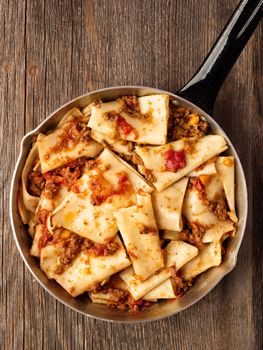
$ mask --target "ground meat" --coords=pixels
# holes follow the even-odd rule
[[[80,158],[78,159],[58,168],[55,169],[44,174],[43,176],[46,181],[46,184],[44,189],[46,198],[51,199],[55,197],[58,193],[61,187],[61,185],[65,185],[67,188],[67,190],[71,190],[73,186],[76,182],[76,180],[80,178],[84,171],[85,165],[87,164],[87,160],[84,158]]]
[[[209,210],[215,214],[218,218],[222,220],[226,220],[228,217],[227,211],[222,203],[217,202],[213,201],[208,201],[208,204],[206,198],[205,203],[207,203]]]
[[[76,167],[68,166],[64,166],[59,172],[62,177],[63,177],[64,183],[68,190],[70,190],[72,186],[76,181],[78,179],[82,176],[83,172],[83,166],[74,166]]]
[[[124,96],[118,99],[118,104],[119,102],[121,112],[124,112],[131,115],[134,118],[136,118],[146,122],[151,118],[151,107],[148,112],[149,113],[141,113],[140,109],[139,102],[138,98],[135,96]]]
[[[109,287],[106,288],[101,291],[106,294],[109,294],[110,301],[109,302],[109,306],[115,308],[128,311],[132,313],[137,313],[139,310],[147,308],[153,304],[149,301],[145,301],[141,299],[135,301],[129,292]]]
[[[117,188],[114,189],[110,183],[100,174],[101,175],[94,175],[90,177],[90,181],[89,185],[91,192],[90,200],[92,205],[97,206],[98,206],[105,202],[111,196],[131,193],[133,191],[127,175],[125,172],[121,172],[117,174],[118,178],[118,184]]]
[[[82,141],[84,142],[89,140],[90,130],[87,126],[86,123],[80,122],[78,122],[73,124],[70,130],[70,138],[75,141]]]
[[[49,153],[45,156],[48,160],[51,153],[56,153],[74,148],[77,143],[82,142],[87,142],[90,140],[89,133],[90,135],[90,130],[85,122],[83,122],[78,118],[73,118],[73,120],[72,120],[66,124],[65,125],[63,131],[58,137],[58,141],[54,146],[49,148]]]
[[[37,197],[40,197],[41,193],[44,188],[45,184],[45,180],[42,173],[38,171],[32,171],[29,175],[28,177],[29,183],[28,189],[30,194]]]
[[[127,144],[127,148],[128,152],[133,152],[135,147],[135,144],[133,142],[129,141]]]
[[[121,158],[123,159],[131,166],[135,169],[137,170],[137,166],[132,162],[132,155],[120,154]]]
[[[208,122],[202,120],[200,121],[198,126],[201,131],[205,134],[206,134],[210,131],[209,130],[210,127]]]
[[[188,281],[184,281],[182,276],[180,272],[176,271],[176,265],[175,267],[171,266],[170,268],[169,266],[169,271],[171,274],[172,282],[176,297],[180,297],[184,295],[191,285],[192,284]]]
[[[41,226],[41,236],[38,242],[38,249],[40,250],[45,247],[48,243],[50,241],[54,238],[48,230],[45,224],[44,224],[42,225]]]
[[[174,277],[175,279],[176,275],[176,271],[175,267],[171,266],[169,267],[169,271],[171,275],[171,277]]]
[[[181,275],[180,272],[177,272],[176,274],[172,276],[173,284],[174,284],[175,294],[177,298],[183,296],[186,292],[192,285],[192,283],[188,281],[185,281]]]
[[[106,119],[111,121],[114,122],[115,122],[115,121],[117,117],[118,116],[120,116],[118,115],[120,114],[115,111],[109,111],[105,113],[104,114],[104,115]]]
[[[200,249],[203,248],[203,244],[204,245],[202,241],[203,236],[206,230],[206,227],[197,222],[192,222],[190,225],[190,230],[189,241],[187,241],[191,244],[193,244],[196,246]],[[193,243],[190,243],[191,242]]]
[[[197,191],[198,191],[199,197],[203,204],[204,205],[208,207],[208,209],[220,219],[225,221],[228,217],[226,207],[223,203],[213,200],[209,200],[206,195],[204,186],[199,178],[190,178],[189,182],[190,186],[194,186]]]
[[[113,192],[113,189],[111,184],[101,175],[94,175],[90,177],[89,189],[90,188],[92,195],[91,193],[90,200],[92,205],[94,206],[98,206],[100,205],[107,200],[108,197],[112,196]]]
[[[91,105],[97,107],[97,108],[101,107],[102,101],[103,100],[95,100],[91,102]]]
[[[88,288],[87,292],[91,292],[96,293],[101,292],[102,288],[101,284],[98,282],[94,283],[91,287]]]
[[[156,179],[154,175],[153,175],[151,170],[146,168],[143,165],[141,168],[142,175],[143,174],[147,180],[153,183],[156,182]]]
[[[42,210],[38,210],[38,212],[36,214],[36,222],[39,223],[46,225],[44,224],[46,224],[49,213],[49,211],[45,209],[40,209]]]
[[[99,164],[99,160],[95,159],[97,160],[89,160],[85,162],[85,166],[87,170],[95,169],[98,165]]]
[[[125,111],[132,113],[136,112],[140,112],[139,103],[138,98],[135,96],[125,96],[121,97],[121,100],[124,101],[125,105]]]
[[[92,247],[93,243],[91,240],[85,238],[82,244],[82,250],[87,250]]]
[[[115,254],[120,247],[118,243],[113,241],[110,241],[112,242],[107,243],[104,249],[104,256],[111,255]]]
[[[61,249],[61,251],[59,255],[59,264],[56,269],[55,273],[60,274],[64,271],[67,266],[69,266],[77,254],[80,252],[82,243],[84,239],[81,237],[71,232],[69,238],[63,238],[59,241],[59,245]]]
[[[135,169],[137,170],[137,165],[142,165],[144,164],[140,157],[135,153],[137,152],[132,152],[132,154],[131,155],[121,154],[121,158],[125,160],[128,163]]]
[[[143,224],[142,225],[141,223],[139,228],[140,234],[146,234],[157,235],[157,229],[155,227],[147,226]]]
[[[46,184],[44,193],[46,198],[49,199],[51,199],[55,197],[58,193],[60,189],[60,184],[57,183],[53,180],[48,180]]]
[[[174,106],[173,104],[170,104],[170,115],[168,123],[168,140],[171,141],[178,140],[182,138],[193,138],[198,139],[206,135],[209,131],[209,124],[205,121],[201,119],[201,117],[196,114],[191,113],[188,109],[181,107]]]
[[[194,222],[190,224],[186,224],[187,228],[184,229],[179,235],[179,240],[182,241],[186,242],[197,247],[198,249],[202,249],[204,247],[204,243],[202,241],[203,236],[207,228],[203,225],[197,222]]]
[[[86,239],[85,239],[82,245],[81,249],[89,255],[98,256],[107,256],[115,254],[116,252],[120,247],[118,243],[114,241],[111,241],[105,244],[101,244],[90,241]]]
[[[135,152],[134,153],[133,151],[131,160],[134,164],[138,165],[142,165],[144,164],[140,156]]]

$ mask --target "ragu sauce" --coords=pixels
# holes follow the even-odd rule
[[[91,176],[90,187],[91,193],[92,191],[91,197],[91,201],[93,205],[100,205],[104,202],[110,197],[114,195],[118,195],[123,194],[128,191],[129,191],[131,187],[127,174],[124,172],[120,172],[122,173],[117,174],[118,178],[118,185],[116,189],[113,189],[111,184],[100,174]]]

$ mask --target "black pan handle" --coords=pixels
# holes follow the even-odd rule
[[[262,17],[263,9],[263,0],[243,0],[238,6],[233,15],[228,22],[223,31],[214,45],[198,71],[193,77],[177,94],[185,98],[205,110],[208,114],[212,113],[215,101],[218,93],[224,81],[256,27]]]

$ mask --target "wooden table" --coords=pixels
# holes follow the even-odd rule
[[[196,305],[176,316],[160,321],[146,324],[130,325],[113,324],[90,319],[68,309],[54,299],[38,285],[24,265],[13,240],[9,221],[8,202],[10,181],[22,136],[42,121],[54,110],[69,100],[88,91],[114,85],[138,85],[151,86],[173,91],[183,86],[199,66],[237,4],[238,0],[149,0],[145,1],[135,0],[86,0],[50,0],[44,1],[30,0],[8,1],[1,0],[0,4],[1,20],[0,56],[1,72],[0,82],[1,134],[1,258],[1,349],[114,349],[208,349],[236,349],[240,350],[263,349],[262,322],[262,264],[263,260],[262,211],[263,128],[262,123],[262,80],[263,66],[262,23],[256,31],[225,83],[216,103],[214,116],[226,131],[239,154],[245,170],[249,192],[249,215],[246,233],[240,252],[236,269],[225,278],[212,292]]]

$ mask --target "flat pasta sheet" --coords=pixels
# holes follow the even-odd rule
[[[211,242],[213,243],[209,243],[206,247],[202,249],[196,257],[185,265],[184,265],[182,269],[182,273],[183,277],[187,280],[190,280],[198,275],[212,267],[218,266],[220,265],[222,260],[222,256],[221,251],[222,247],[220,242]]]
[[[98,283],[106,279],[115,273],[127,267],[131,264],[127,256],[124,248],[118,236],[113,240],[119,245],[119,249],[113,255],[105,256],[94,256],[85,252],[81,252],[73,261],[71,265],[61,274],[56,274],[56,269],[58,262],[58,258],[60,251],[59,246],[55,245],[48,245],[41,250],[40,260],[41,268],[47,275],[49,278],[53,278],[71,295],[75,297],[79,295],[93,287]]]
[[[158,144],[156,145],[165,144],[167,133],[167,128],[169,113],[169,95],[159,95],[144,96],[138,98],[140,110],[142,114],[148,114],[149,118],[137,118],[122,111],[122,104],[116,101],[102,103],[97,106],[91,106],[91,116],[88,125],[90,127],[94,130],[106,135],[110,139],[118,137],[122,139],[139,143]],[[125,128],[128,122],[128,128],[132,128],[131,132],[127,134],[123,133],[121,128],[117,127],[116,122],[107,117],[106,114],[113,112],[119,114]]]
[[[183,226],[182,217],[182,209],[183,201],[188,181],[188,178],[184,178],[179,181],[173,184],[167,188],[160,192],[156,191],[152,192],[152,198],[155,216],[159,229],[168,230],[181,231]]]
[[[128,144],[127,141],[121,140],[120,140],[117,138],[112,138],[98,131],[92,130],[91,131],[91,137],[96,141],[102,144],[105,142],[109,145],[112,150],[120,154],[128,156],[131,156],[132,154],[129,150]]]
[[[146,294],[143,297],[144,300],[152,301],[156,301],[159,299],[171,299],[176,297],[175,291],[175,287],[171,278],[169,278],[156,287]]]
[[[60,166],[64,165],[70,161],[82,157],[94,157],[100,153],[103,149],[101,145],[90,137],[84,140],[80,139],[74,143],[74,146],[65,148],[61,147],[54,151],[51,150],[56,146],[63,143],[63,138],[67,137],[71,122],[70,120],[68,121],[70,115],[65,119],[63,118],[65,122],[64,124],[58,126],[54,131],[47,135],[40,134],[38,135],[37,144],[38,147],[42,173],[52,170]],[[78,119],[82,122],[82,115],[80,116],[73,113],[73,117]]]
[[[206,243],[214,241],[219,241],[224,233],[228,232],[234,229],[234,223],[229,219],[223,220],[218,218],[214,213],[209,210],[209,207],[204,204],[200,198],[197,190],[193,188],[187,190],[184,203],[183,210],[183,215],[185,216],[189,223],[195,223],[197,222],[206,228],[202,241]],[[214,192],[214,188],[209,191],[210,196],[218,193],[219,192]]]
[[[118,274],[126,283],[129,291],[135,300],[136,300],[142,297],[166,280],[171,277],[171,272],[169,269],[170,266],[174,266],[178,271],[184,264],[193,259],[198,253],[198,249],[184,242],[170,242],[164,250],[165,267],[144,281],[137,277],[132,266]]]
[[[131,167],[107,149],[98,157],[98,170],[88,170],[77,182],[78,188],[78,192],[71,191],[59,207],[55,209],[51,216],[51,226],[54,228],[59,227],[63,227],[74,232],[84,237],[99,243],[104,243],[112,239],[118,231],[118,229],[113,212],[118,209],[128,207],[136,203],[136,192],[140,190],[148,191],[152,191],[152,187],[148,185],[146,181]],[[117,193],[110,196],[99,205],[95,205],[92,201],[92,192],[91,187],[95,180],[95,186],[104,186],[104,182],[107,190],[114,191],[118,186],[118,182],[120,178],[120,174],[125,174],[128,183],[130,187],[125,193]],[[104,195],[99,191],[98,195]],[[101,184],[103,178],[103,183]]]
[[[137,194],[137,206],[132,206],[128,208],[120,209],[114,212],[117,222],[118,227],[122,237],[129,256],[133,264],[134,271],[139,279],[144,280],[164,266],[163,257],[159,238],[158,229],[156,224],[152,206],[151,197],[149,194]]]
[[[216,166],[217,170],[222,182],[224,190],[228,205],[230,210],[229,215],[232,221],[237,222],[238,220],[236,215],[235,204],[235,168],[234,157],[232,156],[229,156],[225,157],[218,157],[216,161]]]
[[[54,198],[47,198],[44,189],[40,197],[36,211],[36,215],[32,219],[30,223],[31,224],[32,223],[31,229],[33,233],[33,240],[32,247],[30,251],[30,254],[39,258],[40,254],[39,241],[42,236],[43,228],[46,225],[41,224],[37,224],[35,223],[35,219],[42,210],[46,211],[51,213],[54,209],[58,207],[68,195],[68,192],[66,187],[62,185],[59,190],[57,194]]]
[[[186,162],[185,166],[175,172],[165,170],[165,152],[172,150],[177,152],[184,151],[188,145],[185,141],[181,140],[175,141],[162,146],[146,146],[144,147],[136,146],[136,153],[140,156],[144,163],[145,168],[150,170],[155,178],[154,186],[156,187],[157,191],[161,191],[186,175],[211,158],[217,155],[227,149],[226,143],[223,137],[218,135],[207,135],[195,142],[192,150],[188,154],[185,150],[185,157]],[[142,168],[140,165],[139,169],[142,173]]]

